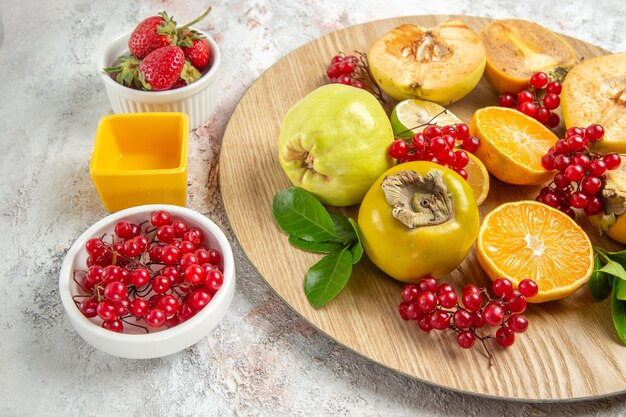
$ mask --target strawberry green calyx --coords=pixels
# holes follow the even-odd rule
[[[193,40],[199,40],[207,38],[198,31],[190,29],[183,29],[178,31],[177,38],[178,36],[178,44],[181,48],[188,47],[193,47]]]
[[[184,63],[183,69],[181,73],[180,78],[188,85],[196,81],[201,78],[202,74],[191,64],[189,60],[185,60],[185,65]]]
[[[111,75],[116,82],[127,87],[142,89],[142,84],[139,78],[139,66],[142,61],[132,55],[118,57],[118,65],[111,67],[107,67],[103,69],[106,72]]]
[[[176,44],[177,40],[177,31],[176,26],[177,24],[175,20],[173,20],[173,15],[171,18],[165,10],[157,14],[162,17],[163,21],[156,29],[157,34],[162,35],[167,35],[171,37],[171,44]]]

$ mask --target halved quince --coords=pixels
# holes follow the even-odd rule
[[[613,152],[626,153],[626,53],[606,55],[585,60],[570,70],[564,82],[561,97],[561,106],[565,123],[568,128],[574,126],[585,127],[594,122],[604,126],[605,134],[602,140],[596,143],[593,149],[604,152]]]
[[[513,19],[494,20],[483,28],[479,35],[485,47],[487,56],[487,64],[485,70],[485,76],[492,86],[500,93],[506,92],[517,93],[526,88],[533,73],[541,71],[549,72],[559,67],[570,68],[576,63],[576,55],[574,50],[562,37],[539,24],[523,20]]]
[[[416,98],[436,102],[442,105],[447,105],[460,99],[470,92],[479,81],[484,70],[486,60],[484,47],[477,35],[464,23],[457,19],[450,19],[432,28],[427,29],[411,24],[404,24],[393,29],[374,43],[369,50],[368,59],[371,72],[375,80],[386,94],[399,101],[410,98]]]

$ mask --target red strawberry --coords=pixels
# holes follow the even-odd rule
[[[185,63],[185,57],[181,48],[174,45],[159,48],[153,51],[146,56],[139,67],[139,77],[144,89],[149,90],[158,91],[170,89],[176,82],[179,79]]]
[[[139,23],[132,33],[129,39],[128,44],[131,53],[140,59],[146,57],[149,53],[158,48],[170,45],[176,43],[176,22],[168,16],[166,12],[162,12],[157,16],[153,16],[146,19]]]
[[[203,38],[191,40],[192,45],[182,47],[185,56],[190,62],[194,67],[201,71],[206,68],[209,62],[210,56],[210,48],[208,42]]]

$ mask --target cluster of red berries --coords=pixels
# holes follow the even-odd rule
[[[481,143],[477,137],[469,135],[469,128],[464,122],[454,125],[439,126],[434,124],[427,125],[421,133],[417,133],[408,139],[397,139],[392,142],[388,151],[390,156],[400,163],[414,161],[430,161],[454,170],[467,180],[467,173],[464,169],[470,161],[466,151],[474,153]],[[455,149],[458,141],[462,149]]]
[[[560,82],[553,80],[544,72],[536,72],[530,77],[529,89],[520,92],[516,94],[508,93],[501,94],[498,98],[498,104],[503,107],[515,108],[522,113],[535,119],[550,128],[554,128],[558,126],[560,122],[559,116],[553,111],[559,107],[560,103],[560,96],[562,88]]]
[[[499,278],[492,283],[492,290],[495,297],[490,296],[486,288],[480,288],[474,285],[466,285],[459,296],[450,284],[439,284],[436,278],[429,275],[422,278],[415,284],[409,284],[404,287],[401,294],[403,301],[397,306],[402,320],[416,320],[419,328],[424,331],[449,329],[457,333],[457,343],[464,349],[472,348],[477,339],[481,341],[491,360],[491,356],[484,342],[490,338],[494,338],[497,344],[505,348],[511,346],[515,340],[515,333],[524,333],[528,326],[528,319],[522,314],[525,310],[527,303],[526,299],[538,295],[538,285],[530,279],[521,280],[516,290],[509,279]],[[479,329],[486,326],[498,327],[494,337],[490,334],[481,334]]]
[[[139,225],[123,221],[116,223],[111,244],[101,238],[92,238],[85,244],[88,255],[86,271],[74,271],[74,280],[84,294],[74,296],[77,307],[88,318],[100,317],[102,328],[117,332],[123,332],[124,323],[143,328],[147,333],[149,329],[170,328],[192,317],[209,303],[223,283],[221,252],[203,245],[204,235],[198,228],[190,227],[182,220],[172,219],[169,213],[163,210],[152,213],[150,221]]]
[[[373,79],[369,70],[366,54],[359,52],[355,53],[359,56],[353,55],[346,55],[340,53],[332,57],[331,63],[325,72],[331,83],[338,83],[363,89],[370,92],[380,101],[384,101],[382,97],[382,93],[380,89]]]
[[[597,124],[593,124],[584,129],[577,127],[572,127],[567,130],[564,139],[559,139],[542,158],[542,165],[547,171],[557,170],[558,172],[551,183],[547,186],[542,188],[536,200],[558,209],[574,218],[575,214],[573,208],[584,209],[585,214],[589,216],[599,213],[604,209],[601,194],[606,170],[613,170],[619,167],[621,163],[620,155],[614,153],[602,154],[590,151],[590,145],[601,140],[604,134],[603,126]]]

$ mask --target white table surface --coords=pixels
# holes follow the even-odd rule
[[[0,12],[0,240],[0,416],[197,415],[230,415],[489,416],[626,416],[626,396],[564,404],[528,404],[473,397],[435,388],[384,369],[329,340],[290,310],[264,283],[235,244],[238,278],[235,300],[224,321],[210,335],[195,346],[168,358],[140,361],[121,360],[92,349],[73,331],[63,312],[57,289],[57,275],[65,252],[82,231],[106,214],[89,176],[88,163],[98,120],[111,111],[95,65],[97,54],[110,39],[133,28],[138,21],[166,8],[181,23],[199,15],[207,3],[196,1],[172,1],[2,0]],[[228,227],[210,169],[227,122],[242,94],[265,69],[291,50],[323,34],[354,24],[387,17],[418,14],[461,14],[528,19],[616,52],[626,50],[626,4],[623,0],[555,2],[534,0],[374,1],[316,1],[238,0],[213,2],[214,12],[199,26],[216,38],[224,54],[223,93],[214,117],[190,136],[189,206],[215,219],[221,226]]]

